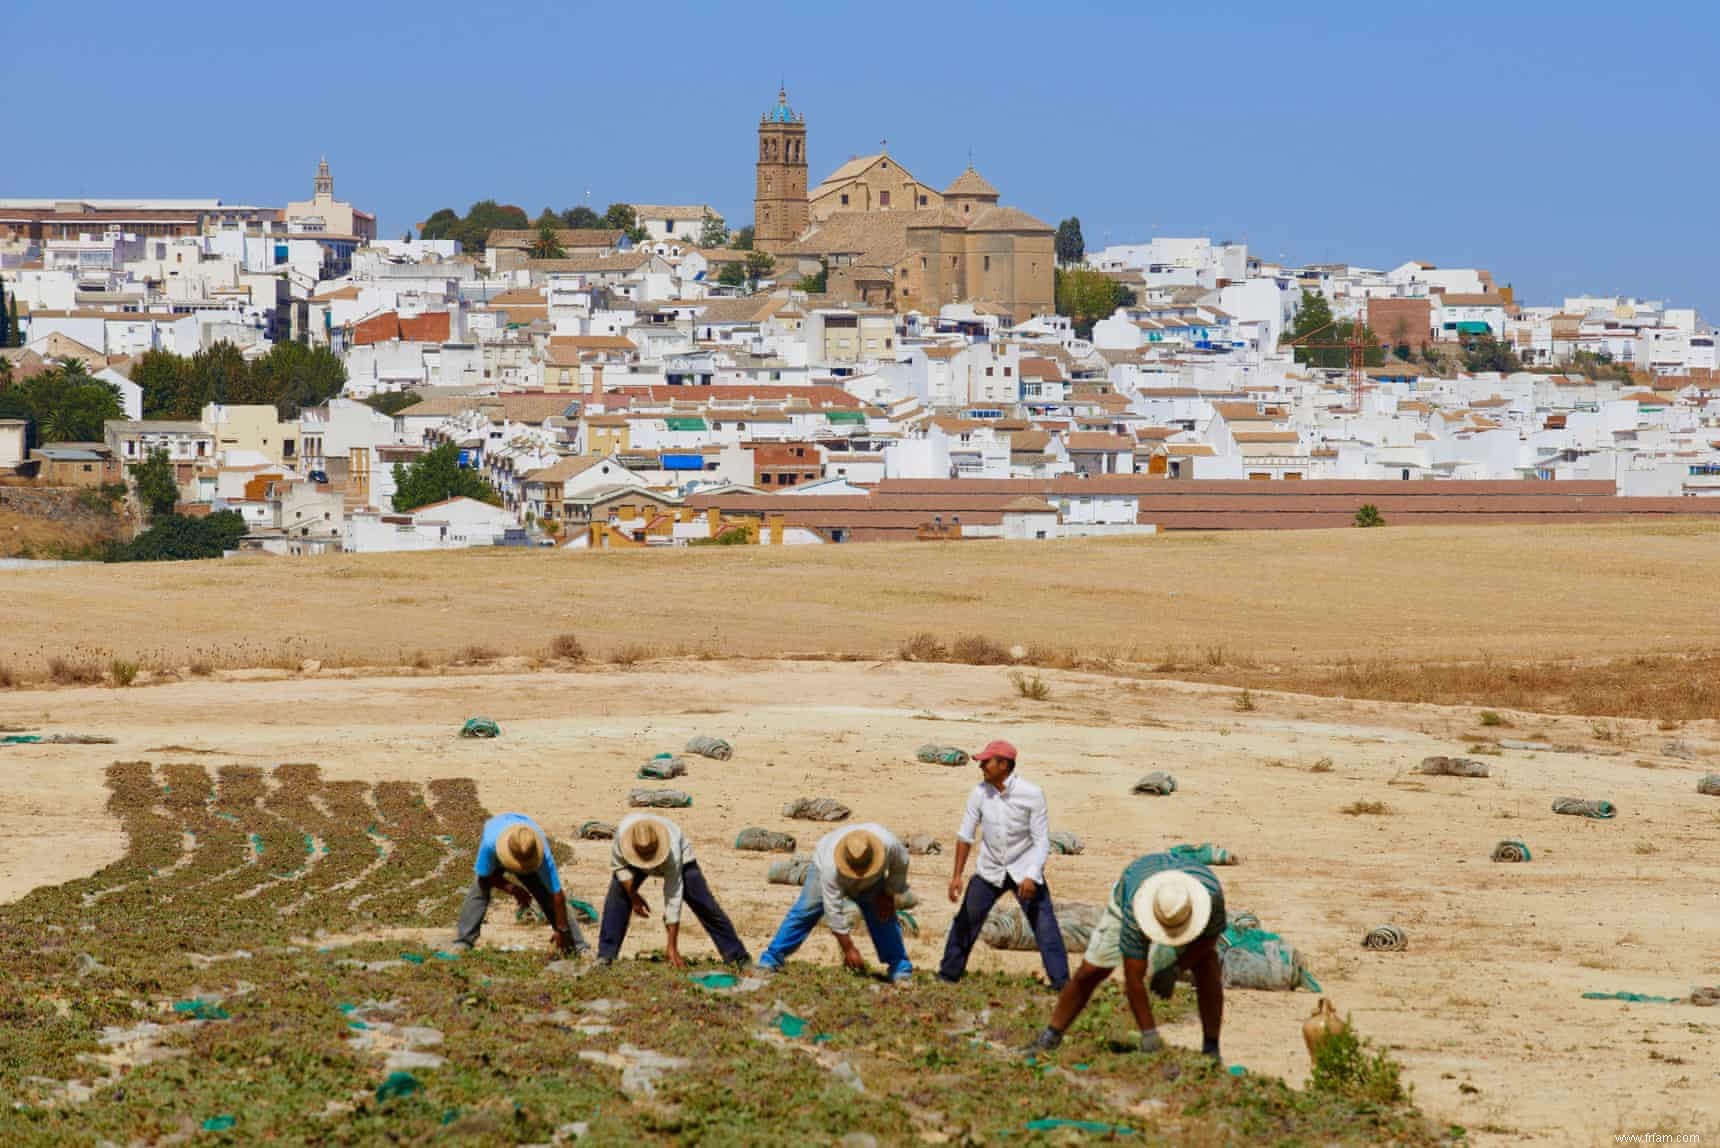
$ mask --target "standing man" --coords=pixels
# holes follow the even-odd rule
[[[1043,872],[1050,850],[1047,806],[1041,787],[1015,775],[1017,749],[1008,741],[993,740],[976,757],[983,778],[970,795],[960,829],[948,893],[950,901],[962,904],[950,928],[938,976],[951,984],[963,978],[972,947],[993,907],[1003,892],[1013,890],[1031,927],[1052,989],[1061,991],[1069,978],[1067,954]],[[962,896],[962,876],[978,830],[979,852],[975,875]]]
[[[587,953],[590,947],[568,915],[565,897],[547,837],[533,819],[521,813],[502,813],[486,820],[474,867],[476,877],[460,912],[454,948],[469,951],[479,936],[493,889],[510,893],[522,910],[529,909],[534,898],[551,924],[557,953]]]
[[[1028,1047],[1030,1051],[1055,1049],[1098,987],[1120,963],[1124,968],[1124,992],[1140,1031],[1140,1050],[1151,1053],[1163,1047],[1147,992],[1149,943],[1173,949],[1176,958],[1151,976],[1151,992],[1166,1000],[1171,996],[1179,970],[1189,970],[1194,981],[1203,1035],[1202,1053],[1216,1060],[1220,1058],[1219,1040],[1223,1010],[1223,977],[1217,943],[1227,924],[1222,887],[1209,867],[1168,853],[1147,854],[1130,863],[1114,886],[1106,913],[1094,931],[1082,963],[1060,995],[1048,1025]]]
[[[666,933],[666,959],[673,968],[684,968],[686,964],[678,949],[679,925],[683,904],[690,908],[715,944],[724,962],[744,966],[751,957],[704,879],[689,841],[674,822],[656,815],[640,813],[622,819],[613,838],[610,863],[612,878],[604,904],[598,947],[598,963],[613,965],[627,934],[631,914],[646,919],[651,913],[639,890],[645,878],[654,876],[663,878],[663,920]]]
[[[760,969],[774,973],[802,945],[822,917],[827,922],[842,951],[844,966],[855,971],[865,971],[865,961],[851,939],[847,899],[857,903],[876,951],[892,984],[909,982],[912,972],[896,913],[896,897],[906,892],[909,857],[906,847],[886,829],[872,822],[831,831],[818,842],[801,894],[758,963]]]

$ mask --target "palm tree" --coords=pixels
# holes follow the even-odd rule
[[[539,228],[537,236],[529,250],[531,257],[542,259],[557,259],[565,257],[565,252],[561,245],[555,228],[545,221]]]

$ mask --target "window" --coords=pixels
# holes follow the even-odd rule
[[[840,195],[840,204],[843,206],[848,206],[850,201],[849,196],[846,192]]]
[[[922,270],[927,269],[928,265],[928,261],[926,257],[922,256],[920,260],[920,265]]]
[[[926,196],[922,194],[918,198],[918,202],[919,206],[923,207],[927,206],[928,201]]]
[[[1005,378],[1011,377],[1012,373],[1012,368],[1008,366],[1003,367],[1003,374]]]
[[[993,377],[994,373],[994,368],[988,365],[985,369],[985,377]]]
[[[953,269],[958,266],[958,256],[952,255],[950,258],[950,267]]]
[[[983,270],[988,272],[991,268],[991,257],[987,255],[983,257]]]
[[[879,191],[879,203],[881,207],[889,207],[891,204],[890,192],[886,190]]]

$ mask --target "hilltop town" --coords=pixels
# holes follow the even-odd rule
[[[887,149],[814,168],[812,156],[835,151],[783,91],[758,119],[754,220],[735,228],[709,205],[630,203],[529,216],[492,202],[438,212],[397,239],[383,238],[375,215],[337,197],[330,163],[319,163],[308,198],[276,208],[208,200],[0,199],[0,469],[40,486],[120,490],[163,454],[173,489],[149,499],[152,516],[236,514],[219,549],[288,555],[518,545],[600,548],[718,543],[775,545],[996,537],[1030,540],[1168,530],[1348,526],[1366,504],[1377,522],[1566,521],[1720,510],[1720,459],[1714,329],[1693,309],[1622,296],[1523,301],[1497,271],[1406,260],[1395,267],[1278,264],[1236,242],[1174,237],[1088,250],[1074,214],[1054,225],[1019,209],[972,164],[937,155],[918,173]]]

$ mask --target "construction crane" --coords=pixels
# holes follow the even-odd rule
[[[1359,316],[1351,322],[1350,339],[1340,343],[1314,343],[1306,341],[1325,330],[1334,327],[1338,321],[1335,317],[1319,327],[1289,341],[1290,347],[1298,349],[1342,349],[1348,352],[1348,377],[1354,409],[1359,413],[1361,409],[1361,396],[1365,379],[1365,360],[1368,347],[1364,337],[1366,328],[1365,317]]]

